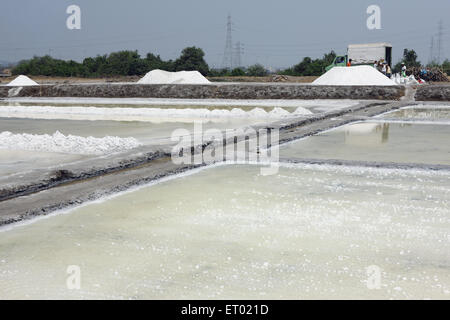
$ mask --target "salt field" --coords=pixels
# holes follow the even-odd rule
[[[236,100],[228,100],[152,99],[95,99],[23,98],[0,102],[0,137],[5,136],[0,141],[0,176],[4,177],[13,174],[20,174],[35,169],[55,168],[97,155],[128,150],[139,145],[169,145],[174,143],[170,138],[175,129],[186,129],[193,133],[196,125],[201,124],[202,130],[215,129],[223,130],[241,128],[258,125],[265,125],[275,121],[295,117],[306,117],[312,114],[336,110],[358,104],[358,101],[344,100],[279,101],[255,100],[242,101]],[[102,141],[85,142],[91,138],[117,141],[113,147],[103,146]],[[54,136],[75,136],[70,144],[67,139],[58,139]]]
[[[174,144],[170,136],[176,129],[185,129],[193,133],[196,128],[225,130],[265,124],[285,118],[312,113],[302,107],[288,111],[280,108],[248,107],[238,108],[226,107],[194,108],[182,105],[175,105],[176,109],[144,106],[126,104],[113,107],[116,100],[103,99],[101,106],[77,107],[60,105],[44,106],[32,103],[14,103],[14,106],[5,105],[0,107],[0,177],[4,178],[10,175],[26,173],[34,169],[55,169],[67,164],[111,153],[123,152],[142,145],[153,145],[157,146]],[[319,103],[312,106],[319,108],[324,106]],[[131,100],[134,104],[140,101]],[[303,110],[296,113],[297,109]]]
[[[423,172],[380,169],[354,169],[323,166],[292,165],[282,167],[276,176],[260,176],[258,166],[220,166],[163,182],[80,207],[33,223],[3,230],[0,234],[0,298],[119,298],[123,299],[166,298],[174,299],[199,298],[241,299],[372,298],[448,298],[450,294],[450,244],[448,240],[450,224],[450,194],[449,175]],[[81,290],[68,290],[66,286],[66,270],[69,265],[78,265],[81,271]],[[380,289],[368,289],[366,268],[376,265],[381,271]]]
[[[363,121],[356,121],[289,142],[279,147],[281,161],[275,174],[261,174],[263,166],[256,164],[218,164],[164,177],[119,193],[113,192],[82,204],[55,211],[47,215],[0,227],[0,299],[32,299],[44,297],[48,299],[450,299],[450,293],[450,174],[448,170],[426,170],[426,165],[450,165],[448,106],[406,106]],[[78,163],[81,169],[85,160],[105,156],[120,146],[142,147],[169,146],[172,132],[177,129],[193,130],[200,122],[204,130],[215,128],[221,130],[273,124],[280,120],[301,119],[357,105],[346,103],[313,101],[295,106],[243,106],[238,113],[235,106],[154,106],[134,104],[112,105],[92,105],[22,102],[0,106],[0,125],[4,148],[0,150],[0,173],[9,183],[26,172],[38,169],[64,168],[67,163]],[[294,164],[297,159],[347,160],[394,163],[390,169],[359,166]],[[80,270],[80,288],[75,290],[68,285],[68,270],[74,267]],[[417,169],[391,169],[401,163],[417,164]],[[112,139],[108,148],[95,152],[103,144],[101,139]],[[78,142],[73,147],[69,143],[74,136]],[[28,150],[21,144],[40,149]],[[171,110],[162,118],[161,111]]]
[[[89,1],[20,1],[5,1],[0,10],[0,41],[0,301],[19,300],[141,300],[150,314],[164,314],[166,319],[241,318],[291,319],[309,307],[316,313],[319,300],[380,300],[450,300],[450,48],[447,44],[449,1],[360,3],[346,6],[338,2],[230,2],[225,8],[211,2]],[[327,308],[334,316],[337,308]]]
[[[280,158],[297,158],[330,159],[408,163],[443,164],[450,165],[450,145],[448,141],[450,134],[450,125],[419,124],[410,122],[406,123],[368,122],[353,123],[294,142],[280,147]]]
[[[153,144],[170,143],[171,134],[175,130],[180,128],[194,131],[194,126],[195,122],[206,130],[210,128],[218,128],[223,130],[244,127],[253,124],[261,124],[266,123],[260,119],[248,120],[234,119],[218,122],[206,122],[199,120],[192,120],[189,122],[170,122],[152,123],[141,121],[117,121],[99,120],[95,121],[83,120],[52,120],[42,119],[0,118],[0,128],[4,131],[8,131],[17,134],[23,133],[34,134],[52,134],[57,131],[69,136],[69,134],[82,137],[91,137],[101,138],[107,136],[114,136],[124,138],[134,138],[143,144]]]

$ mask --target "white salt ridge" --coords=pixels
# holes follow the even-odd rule
[[[23,75],[20,75],[17,77],[9,83],[8,82],[7,86],[31,86],[38,85],[38,83],[37,83],[28,77]]]
[[[200,72],[196,71],[188,71],[170,72],[162,70],[157,69],[149,72],[142,78],[136,83],[141,84],[206,84],[210,83]]]
[[[18,117],[22,118],[24,115],[28,117],[33,117],[33,115],[51,114],[54,119],[58,114],[63,118],[72,115],[81,115],[100,116],[107,115],[109,119],[121,119],[121,117],[171,118],[204,118],[208,119],[221,118],[282,118],[294,115],[305,115],[312,114],[312,112],[302,107],[298,107],[293,114],[282,108],[276,107],[268,112],[261,108],[255,108],[249,111],[245,111],[239,108],[233,108],[232,110],[222,109],[218,109],[210,110],[202,108],[186,108],[182,109],[162,108],[116,108],[94,107],[62,107],[40,106],[21,107],[13,106],[2,106],[0,109],[0,116],[7,117]]]
[[[21,134],[16,134],[7,131],[0,133],[0,149],[18,150],[22,150],[44,152],[53,152],[74,154],[99,155],[125,151],[142,145],[134,138],[124,138],[108,136],[101,138],[87,137],[83,137],[71,135],[65,135],[57,131],[52,135],[44,134],[45,135]]]
[[[312,84],[317,85],[347,85],[358,86],[362,85],[383,86],[391,86],[396,85],[396,83],[371,66],[362,65],[364,66],[344,67],[335,67],[330,70],[314,81]]]
[[[185,107],[190,106],[220,107],[224,106],[243,107],[282,107],[287,108],[308,107],[322,107],[328,110],[354,106],[361,102],[357,100],[341,99],[316,99],[312,100],[286,99],[211,99],[187,99],[165,98],[104,98],[62,97],[43,98],[41,97],[16,97],[4,99],[8,102],[19,103],[33,103],[37,105],[42,105],[56,103],[61,104],[65,104],[73,106],[80,104],[89,104],[93,106],[97,104],[106,105],[106,104],[117,105],[140,105],[148,107],[151,106],[159,107],[164,106],[181,106]]]

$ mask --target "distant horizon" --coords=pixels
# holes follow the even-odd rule
[[[399,0],[394,2],[387,0],[347,0],[345,7],[334,1],[319,0],[306,4],[293,0],[281,0],[276,3],[252,0],[242,3],[236,0],[231,0],[226,3],[212,0],[199,0],[194,3],[178,0],[150,4],[143,0],[128,2],[100,0],[93,1],[43,0],[38,2],[30,0],[18,0],[3,4],[0,13],[0,62],[16,63],[37,56],[49,55],[56,59],[81,61],[85,58],[123,50],[137,50],[142,57],[151,52],[165,60],[176,59],[184,47],[195,46],[204,49],[205,59],[211,68],[220,68],[225,49],[227,15],[231,13],[233,25],[232,42],[234,46],[239,41],[243,44],[242,65],[247,66],[259,63],[269,69],[283,69],[299,63],[304,57],[319,58],[333,50],[339,55],[345,54],[348,44],[388,42],[393,44],[393,64],[400,61],[404,48],[416,50],[419,61],[427,65],[432,55],[437,56],[438,23],[442,20],[441,62],[450,57],[450,43],[449,38],[450,22],[446,15],[450,10],[450,1],[440,0],[425,3],[419,0]],[[70,30],[66,27],[67,7],[76,3],[81,9],[81,30]],[[371,4],[378,4],[381,10],[381,30],[369,30],[366,26],[367,15],[366,10]],[[434,53],[431,52],[431,40],[434,35]]]

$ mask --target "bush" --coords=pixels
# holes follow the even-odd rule
[[[331,51],[330,53],[324,55],[322,59],[316,59],[314,60],[309,57],[306,57],[299,63],[290,68],[281,71],[278,73],[283,75],[298,76],[319,76],[324,73],[326,67],[331,64],[336,56],[335,52]]]
[[[246,73],[245,72],[242,68],[236,68],[232,70],[231,75],[232,76],[245,76]]]
[[[260,64],[256,64],[247,68],[247,75],[250,76],[266,76],[268,73],[266,69]]]

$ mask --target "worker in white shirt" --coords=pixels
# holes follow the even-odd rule
[[[386,63],[383,63],[382,68],[382,72],[385,76],[387,72],[387,70]]]

